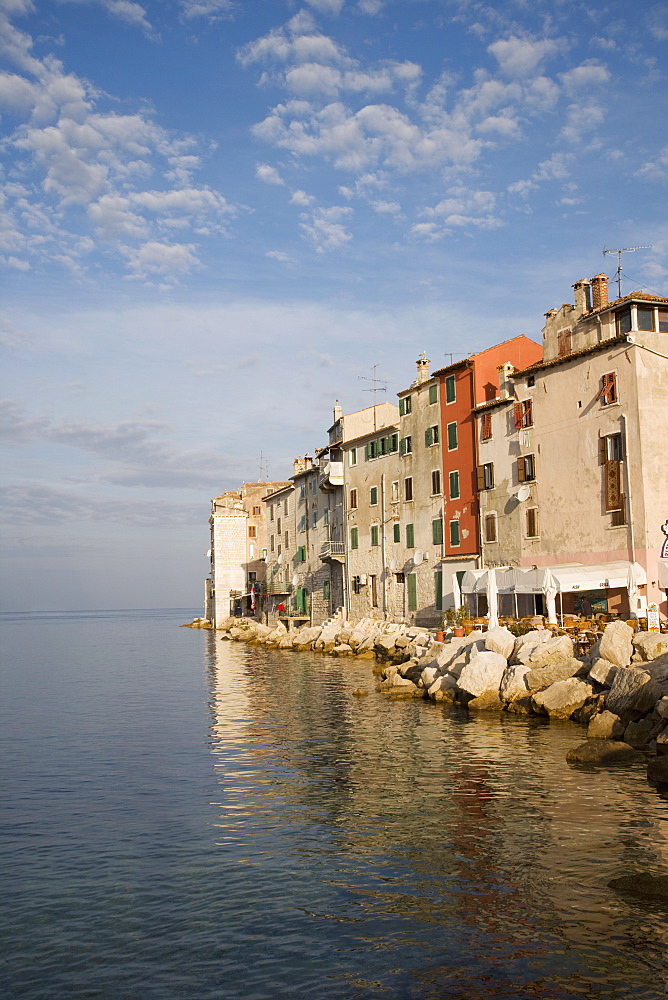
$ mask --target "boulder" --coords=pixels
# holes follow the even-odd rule
[[[392,635],[381,635],[376,638],[375,643],[375,648],[380,656],[389,657],[393,655],[396,650],[396,637]]]
[[[517,697],[507,704],[507,710],[509,714],[527,715],[535,714],[535,708],[533,704],[533,700],[530,693],[527,692],[525,695]]]
[[[586,672],[586,668],[582,661],[571,657],[570,660],[536,669],[529,669],[525,676],[526,687],[533,691],[542,690],[557,682],[574,676],[580,672]]]
[[[668,653],[668,635],[650,632],[639,632],[632,638],[633,645],[641,660],[645,662],[650,661],[655,659],[663,654]]]
[[[398,674],[404,678],[408,679],[416,685],[418,685],[422,672],[424,668],[423,664],[414,660],[410,660],[399,665],[398,670]]]
[[[456,680],[451,675],[447,674],[437,678],[429,688],[427,692],[429,699],[436,701],[444,701],[454,705],[457,692]]]
[[[321,626],[313,626],[299,629],[295,632],[292,645],[295,650],[303,650],[312,648],[313,644],[319,636],[321,631]]]
[[[528,655],[520,661],[536,669],[551,666],[556,666],[571,662],[574,656],[573,643],[568,635],[551,637],[549,632],[550,637],[545,641],[538,643]]]
[[[668,756],[662,755],[654,758],[649,761],[647,767],[647,777],[648,781],[659,784],[668,784]]]
[[[480,696],[469,700],[466,707],[470,711],[483,711],[490,710],[501,711],[504,707],[496,691],[488,691]]]
[[[511,657],[511,663],[516,664],[525,663],[533,651],[540,645],[548,641],[551,637],[551,632],[548,630],[534,630],[516,638],[515,643],[514,651]]]
[[[434,682],[441,674],[438,667],[428,666],[423,669],[420,678],[419,685],[427,689],[429,689]]]
[[[653,899],[660,900],[668,900],[668,875],[659,875],[648,872],[636,872],[611,879],[608,883],[608,887],[637,897],[641,900]]]
[[[611,740],[621,739],[624,733],[624,725],[618,716],[606,710],[594,716],[590,721],[587,732],[587,737],[596,739]]]
[[[515,646],[515,637],[506,627],[497,627],[488,630],[485,634],[485,649],[489,651],[498,653],[508,659],[513,653]]]
[[[668,719],[668,696],[664,696],[656,703],[656,710],[659,716],[665,719]]]
[[[649,715],[635,721],[629,722],[624,732],[624,741],[633,746],[640,747],[645,747],[653,741],[663,729],[663,720],[658,720]]]
[[[578,678],[571,677],[567,679],[558,681],[543,691],[536,692],[533,696],[533,703],[539,710],[551,718],[568,719],[572,713],[583,706],[588,698],[594,693],[591,685]]]
[[[661,694],[660,687],[647,670],[634,666],[617,671],[606,699],[606,706],[608,710],[621,717],[627,716],[633,712],[644,714],[651,709],[658,700]]]
[[[609,687],[611,686],[618,668],[609,661],[597,656],[592,662],[589,674],[590,679],[604,687]]]
[[[335,657],[341,657],[348,656],[352,655],[352,649],[348,644],[344,643],[340,643],[331,651],[331,655]]]
[[[396,637],[395,641],[395,645],[398,649],[402,649],[407,647],[410,643],[410,639],[405,634],[401,634]]]
[[[507,660],[501,654],[489,651],[477,651],[468,664],[464,666],[459,676],[458,685],[460,690],[475,697],[479,696],[489,691],[498,693],[501,680],[507,665]]]
[[[313,646],[314,650],[324,653],[332,652],[339,642],[339,630],[337,625],[334,624],[322,627],[319,635],[315,641]]]
[[[644,760],[644,755],[638,750],[621,741],[599,740],[591,740],[580,744],[567,753],[566,759],[569,763],[602,764],[625,762],[638,762]]]
[[[624,667],[630,665],[633,652],[633,645],[632,641],[633,629],[622,620],[612,622],[606,625],[598,644],[598,649],[600,657],[618,666]]]
[[[504,672],[500,683],[499,694],[501,699],[506,702],[513,701],[518,698],[526,697],[528,693],[525,677],[531,668],[525,665],[517,665],[515,666],[508,666]]]
[[[660,756],[668,755],[668,728],[664,728],[656,737],[656,753]]]

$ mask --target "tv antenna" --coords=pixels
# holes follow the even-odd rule
[[[373,392],[374,421],[374,433],[376,429],[376,409],[377,401],[376,396],[378,392],[387,392],[387,385],[389,384],[389,380],[383,380],[378,378],[375,374],[380,364],[376,364],[372,366],[373,377],[358,376],[358,379],[368,381],[372,383],[372,387],[368,389],[362,391]]]
[[[449,365],[453,365],[453,360],[455,355],[462,357],[466,357],[467,356],[465,352],[444,352],[444,357],[449,357],[450,359]]]
[[[622,254],[626,252],[633,252],[638,250],[654,248],[651,246],[636,246],[638,247],[610,249],[603,249],[603,255],[618,254],[618,265],[615,279],[618,285],[618,298],[621,298],[621,276],[623,268],[622,267]]]
[[[259,465],[260,477],[261,481],[268,481],[269,477],[269,468],[268,463],[261,450],[259,460]]]

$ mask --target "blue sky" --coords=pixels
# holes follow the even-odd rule
[[[4,524],[3,607],[12,609],[182,606],[201,603],[210,497],[246,479],[287,477],[294,456],[322,445],[335,397],[348,411],[367,405],[373,364],[391,396],[413,379],[415,358],[425,349],[434,366],[520,333],[540,340],[543,312],[572,298],[572,282],[616,267],[602,248],[653,246],[626,256],[623,288],[668,292],[666,48],[668,9],[659,3],[438,0],[161,0],[0,0],[2,171],[0,262],[3,282],[0,329],[6,379],[3,408]]]

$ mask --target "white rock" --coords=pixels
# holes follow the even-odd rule
[[[599,656],[618,666],[625,667],[630,664],[633,653],[633,645],[632,641],[633,629],[622,620],[609,623],[605,628],[599,643]]]
[[[513,665],[506,668],[501,680],[499,692],[501,700],[508,702],[527,695],[528,690],[526,685],[525,676],[529,671],[530,667],[523,665]]]
[[[485,634],[485,648],[489,651],[498,653],[508,659],[513,653],[515,646],[515,637],[506,627],[497,627],[488,630]]]
[[[592,717],[588,727],[587,734],[587,738],[608,739],[619,739],[623,736],[625,727],[618,716],[606,710]]]
[[[594,693],[591,685],[575,677],[559,681],[542,691],[536,693],[533,697],[533,701],[537,708],[543,711],[552,718],[566,719],[570,717],[572,713],[585,704],[586,699]]]
[[[459,676],[458,683],[460,690],[477,697],[491,690],[498,692],[502,678],[507,666],[507,661],[501,654],[490,651],[478,651],[463,668]]]
[[[608,661],[599,657],[593,661],[589,674],[590,678],[597,683],[605,687],[610,687],[614,680],[615,675],[618,669],[615,665]]]

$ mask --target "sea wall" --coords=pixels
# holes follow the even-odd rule
[[[377,661],[378,690],[391,699],[422,698],[464,708],[469,712],[497,711],[575,721],[586,727],[588,740],[569,755],[571,762],[596,763],[652,756],[647,769],[650,779],[668,783],[668,635],[645,632],[635,634],[623,620],[607,624],[602,636],[586,654],[578,654],[570,637],[539,628],[517,638],[504,626],[471,633],[464,638],[447,637],[445,642],[436,641],[433,631],[415,626],[364,619],[356,623],[336,622],[288,631],[284,625],[267,626],[250,619],[230,618],[221,623],[222,639],[251,642],[286,650],[308,650],[337,657],[361,657]],[[203,627],[199,619],[192,626]]]

